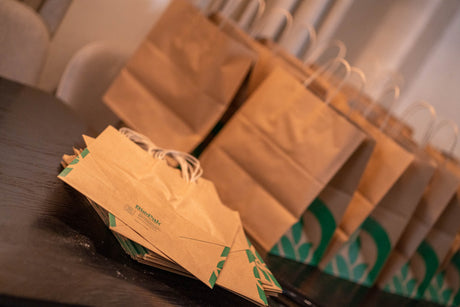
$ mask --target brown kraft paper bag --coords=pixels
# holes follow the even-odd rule
[[[271,253],[304,263],[317,264],[324,252],[338,223],[350,201],[374,147],[374,141],[368,138],[359,147],[324,189],[321,194],[311,205],[311,210],[307,209],[301,219],[289,229],[270,251]],[[265,41],[256,41],[231,22],[222,23],[222,30],[259,54],[248,83],[248,93],[253,92],[266,77],[277,67],[282,67],[291,74],[301,81],[309,77],[310,71],[304,71],[299,63],[297,67],[287,60],[286,52],[280,48],[273,50],[267,49]],[[222,21],[222,16],[215,14],[209,18],[218,24]],[[315,88],[316,79],[309,88]]]
[[[250,96],[257,88],[270,74],[277,66],[282,68],[294,76],[299,80],[304,81],[309,75],[309,74],[288,62],[284,60],[281,55],[285,52],[281,49],[271,50],[262,43],[254,39],[238,27],[235,23],[230,20],[226,20],[219,14],[214,14],[209,17],[213,22],[221,26],[222,31],[234,39],[253,51],[257,54],[256,60],[252,69],[249,77],[246,96]]]
[[[337,253],[325,268],[326,272],[365,285],[370,286],[375,282],[386,261],[413,213],[435,170],[435,164],[422,150],[416,150],[414,154],[415,158],[402,175],[362,223],[357,230],[349,234],[349,239],[342,245]],[[341,225],[349,226],[344,219]],[[413,146],[403,146],[407,148]],[[410,151],[414,151],[412,147]]]
[[[414,160],[414,155],[405,149],[359,114],[354,111],[349,118],[375,139],[376,145],[358,186],[349,205],[346,210],[338,228],[337,228],[324,256],[320,263],[320,267],[324,269],[325,267],[339,250],[345,242],[347,242],[351,235],[357,231],[361,225],[406,171]]]
[[[331,180],[324,188],[319,195],[306,210],[299,221],[291,227],[275,245],[269,252],[273,254],[303,263],[313,265],[317,265],[325,252],[342,217],[348,205],[352,198],[373,151],[375,144],[374,139],[368,138],[363,142]]]
[[[446,256],[460,228],[458,221],[460,217],[460,208],[459,195],[458,191],[451,199],[441,215],[427,235],[418,246],[415,253],[409,258],[403,255],[398,253],[394,255],[393,261],[400,263],[397,270],[388,275],[385,282],[382,278],[379,282],[379,286],[386,291],[409,297],[418,299],[423,298],[425,291],[429,288],[431,279],[436,275],[442,261]]]
[[[190,152],[206,135],[216,123],[225,111],[247,75],[254,60],[254,53],[225,34],[188,1],[182,0],[173,0],[137,50],[127,63],[104,96],[104,102],[129,126],[144,134],[161,147]]]
[[[409,259],[413,256],[417,249],[441,215],[457,191],[460,184],[460,175],[455,165],[450,162],[442,163],[443,159],[430,150],[431,155],[437,159],[438,165],[429,186],[418,204],[414,213],[404,230],[394,250],[390,256],[378,280],[378,284],[381,288],[387,283],[394,273],[400,270],[405,261],[400,259]]]
[[[335,106],[340,105],[339,109],[346,114],[350,114],[351,108],[349,104],[350,100],[353,100],[352,108],[362,114],[368,109],[372,108],[370,114],[367,116],[371,122],[378,126],[387,120],[389,126],[395,125],[401,130],[404,135],[408,136],[412,136],[412,129],[406,124],[390,113],[382,106],[378,104],[361,90],[359,90],[352,85],[345,82],[339,91],[334,93],[334,97],[331,98],[332,102],[331,104]],[[318,68],[317,65],[308,66],[296,57],[282,49],[274,42],[268,40],[264,40],[260,42],[272,51],[276,50],[278,56],[297,70],[295,75],[302,81],[314,74]],[[319,97],[325,100],[331,88],[335,88],[340,82],[336,76],[329,74],[321,74],[309,84],[309,89]]]
[[[245,229],[264,249],[269,250],[291,226],[297,222],[307,208],[368,136],[321,101],[286,71],[276,68],[237,112],[203,154],[200,160],[205,170],[204,176],[214,182],[223,202],[231,208],[239,211]]]

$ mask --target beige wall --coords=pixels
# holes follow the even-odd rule
[[[447,118],[454,121],[460,126],[460,29],[460,12],[458,12],[430,54],[422,64],[411,85],[404,94],[401,108],[405,107],[411,102],[421,99],[427,100],[435,107],[440,118]],[[451,141],[451,132],[444,130],[435,141],[445,148],[449,148]],[[423,117],[416,120],[417,127],[423,127]],[[457,146],[455,150],[456,157],[460,157],[460,146]]]
[[[50,47],[49,54],[39,85],[43,89],[51,92],[55,90],[66,65],[74,53],[86,44],[94,41],[103,40],[119,45],[129,51],[133,51],[148,31],[169,2],[169,0],[74,0],[53,39]]]
[[[347,58],[351,64],[363,69],[369,79],[367,90],[373,97],[378,97],[387,74],[393,75],[401,87],[401,97],[394,111],[399,115],[412,103],[418,100],[426,100],[435,107],[440,118],[448,118],[460,125],[460,59],[458,52],[460,45],[460,0],[384,0],[378,1],[354,0],[331,37],[342,39],[346,44],[348,49]],[[414,126],[418,139],[425,129],[428,116],[421,113],[408,119],[409,124]],[[451,133],[445,129],[436,142],[446,149],[451,141]],[[455,155],[460,158],[460,146],[456,146]]]

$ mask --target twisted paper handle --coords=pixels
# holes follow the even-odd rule
[[[127,137],[132,141],[140,146],[155,158],[164,160],[167,156],[171,158],[179,164],[182,173],[182,177],[188,182],[193,182],[199,179],[203,172],[199,160],[187,153],[178,151],[159,148],[147,137],[129,128],[124,127],[119,129],[120,133],[121,133]]]

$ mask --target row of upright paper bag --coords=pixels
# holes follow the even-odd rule
[[[127,125],[144,134],[162,148],[170,148],[198,155],[206,178],[213,182],[224,205],[239,212],[245,230],[263,248],[273,254],[319,267],[327,273],[369,286],[376,284],[384,290],[410,297],[430,299],[441,303],[458,305],[460,301],[460,258],[456,236],[459,230],[460,206],[459,202],[460,170],[458,164],[433,148],[420,149],[412,140],[405,125],[381,110],[371,119],[347,103],[347,91],[337,91],[322,74],[312,80],[315,70],[305,66],[278,47],[256,41],[230,21],[217,14],[205,16],[186,0],[174,0],[169,6],[115,80],[103,100]],[[337,93],[331,98],[331,89]]]

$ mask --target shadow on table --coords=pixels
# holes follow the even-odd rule
[[[370,288],[342,279],[327,274],[314,267],[279,257],[274,255],[266,254],[265,256],[267,263],[273,272],[285,289],[293,291],[297,296],[305,298],[313,303],[313,305],[333,307],[352,306],[403,306],[407,307],[416,306],[440,306],[430,302],[413,300],[408,298],[382,291],[375,287]],[[300,305],[298,304],[286,304],[290,306]],[[308,306],[308,303],[303,306]]]
[[[175,274],[139,263],[130,258],[123,250],[114,236],[90,205],[86,198],[65,183],[61,184],[49,197],[47,209],[36,222],[36,227],[48,233],[48,237],[52,245],[58,246],[61,253],[65,250],[65,254],[70,254],[81,258],[85,263],[87,269],[102,274],[129,282],[129,290],[133,287],[140,287],[148,291],[153,292],[155,297],[163,296],[168,303],[172,304],[196,306],[244,306],[252,304],[220,287],[210,289],[200,281]]]

